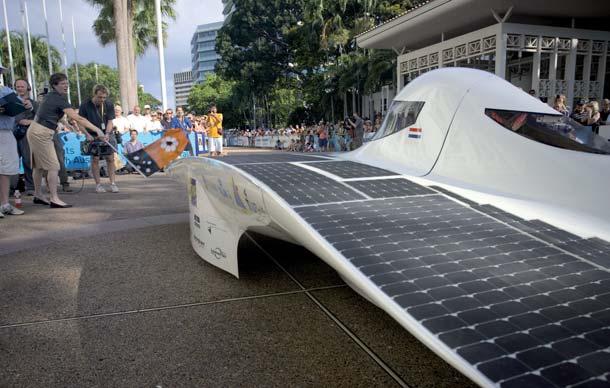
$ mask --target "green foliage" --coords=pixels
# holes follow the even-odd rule
[[[403,13],[411,7],[411,0],[233,0],[236,8],[229,22],[222,27],[217,38],[216,50],[222,58],[215,69],[225,79],[237,82],[234,93],[241,92],[240,104],[244,124],[252,120],[252,105],[257,105],[256,118],[257,124],[274,122],[287,123],[290,113],[283,112],[286,102],[292,103],[293,119],[306,116],[311,119],[331,118],[335,107],[335,118],[342,117],[337,107],[343,107],[344,96],[350,95],[348,103],[351,107],[351,92],[362,94],[375,91],[382,85],[393,82],[397,56],[392,51],[359,49],[355,43],[356,36],[382,22]]]
[[[93,96],[93,89],[95,85],[100,84],[105,86],[109,89],[109,94],[108,98],[115,103],[120,103],[119,96],[119,87],[118,74],[117,70],[106,65],[98,64],[98,78],[96,81],[95,63],[78,64],[81,95],[81,100],[84,101]],[[68,73],[70,84],[70,95],[71,101],[75,106],[78,101],[76,82],[76,69],[74,64],[68,69]]]
[[[139,105],[142,110],[145,105],[150,105],[152,109],[160,109],[162,108],[162,104],[160,100],[159,100],[149,93],[144,91],[142,87],[138,88],[138,99]]]
[[[195,85],[192,89],[189,95],[188,100],[189,109],[197,114],[201,115],[209,113],[209,108],[212,103],[216,104],[219,112],[223,113],[224,117],[224,125],[229,128],[238,125],[242,112],[240,106],[240,102],[234,98],[235,94],[234,90],[236,86],[236,82],[232,81],[227,81],[220,77],[214,74],[209,74],[203,83]]]
[[[35,76],[37,88],[41,90],[48,81],[49,77],[47,49],[47,44],[45,38],[40,36],[31,36],[31,41]],[[25,61],[25,55],[22,35],[14,31],[10,31],[11,41],[11,48],[16,79],[22,78],[27,80]],[[1,54],[2,64],[9,69],[8,46],[6,33],[3,30],[1,42]],[[54,73],[62,71],[62,64],[60,52],[53,46],[51,46],[51,58]],[[10,69],[5,72],[5,79],[10,76]]]
[[[78,65],[81,94],[81,102],[93,96],[93,88],[98,84],[104,85],[109,90],[109,94],[108,98],[115,104],[120,104],[119,93],[119,79],[117,69],[101,64],[97,64],[97,81],[96,76],[95,63],[91,63]],[[75,107],[78,103],[78,96],[76,78],[76,69],[74,63],[68,70],[70,85],[70,94],[71,102]],[[138,99],[140,107],[147,105],[154,107],[158,106],[162,103],[149,93],[144,92],[142,88],[138,89]],[[132,111],[132,107],[123,107],[124,112]]]

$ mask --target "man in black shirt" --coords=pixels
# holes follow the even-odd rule
[[[113,120],[115,117],[113,103],[107,99],[109,93],[106,87],[102,85],[96,85],[93,90],[93,97],[83,102],[80,107],[79,114],[101,129],[106,134],[105,139],[116,148],[116,141],[113,128]],[[113,193],[118,193],[119,190],[115,182],[115,170],[114,153],[106,156],[103,156],[107,163],[108,174],[110,181],[110,188]],[[92,171],[96,184],[96,192],[101,193],[107,192],[101,184],[99,162],[100,156],[92,156]],[[86,128],[86,136],[90,141],[97,135]]]

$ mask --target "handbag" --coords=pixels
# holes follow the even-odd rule
[[[25,126],[17,124],[13,130],[14,138],[15,136],[16,140],[20,140],[24,138],[26,135],[28,128],[28,126]]]

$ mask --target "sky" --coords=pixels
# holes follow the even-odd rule
[[[198,25],[223,20],[221,0],[176,0],[176,20],[169,23],[168,38],[165,47],[165,59],[168,105],[174,107],[173,73],[191,69],[190,41]],[[72,42],[71,18],[74,18],[75,32],[78,50],[77,55],[79,63],[95,62],[117,68],[115,44],[102,47],[92,30],[93,23],[99,11],[84,0],[62,0],[62,5],[65,37],[66,37],[68,64],[73,63],[75,57]],[[158,52],[157,47],[152,47],[137,61],[139,82],[144,86],[144,90],[161,100],[161,93]],[[59,0],[46,0],[50,39],[51,44],[63,51],[59,7]],[[43,14],[42,0],[27,0],[30,30],[33,35],[46,35]],[[10,30],[22,30],[20,0],[6,0],[8,23]],[[4,13],[0,21],[4,31]]]

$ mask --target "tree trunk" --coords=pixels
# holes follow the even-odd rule
[[[119,86],[121,102],[124,111],[127,112],[131,109],[129,97],[130,71],[128,42],[127,17],[127,0],[113,0],[113,6],[116,26],[115,28],[117,59],[117,63],[119,74]]]
[[[138,85],[136,69],[136,53],[134,39],[134,35],[133,20],[135,12],[134,8],[136,5],[134,0],[128,0],[129,3],[127,19],[127,28],[129,32],[128,36],[129,62],[130,69],[129,98],[130,108],[133,108],[133,106],[138,105]]]

